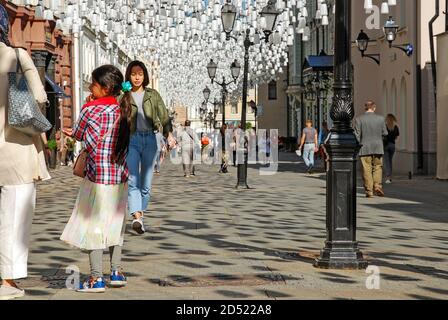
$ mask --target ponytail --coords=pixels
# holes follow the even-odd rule
[[[130,92],[125,92],[122,97],[120,103],[120,117],[118,136],[118,140],[114,152],[113,158],[114,162],[122,162],[126,155],[128,150],[130,139],[131,114],[132,109],[131,104],[131,96]]]

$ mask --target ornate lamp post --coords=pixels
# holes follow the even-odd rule
[[[327,239],[319,258],[315,261],[314,266],[319,268],[334,269],[361,269],[366,268],[368,264],[358,246],[356,238],[356,170],[357,155],[360,148],[351,125],[354,115],[353,96],[352,92],[353,88],[351,77],[351,0],[336,0],[335,29],[335,39],[334,74],[335,78],[334,87],[334,98],[330,113],[334,125],[325,143],[325,149],[329,156],[329,168],[327,175],[326,215],[327,231]]]
[[[241,136],[245,139],[247,103],[248,78],[249,60],[249,48],[256,43],[250,41],[250,30],[247,28],[244,43],[245,52],[244,59],[244,71],[243,86],[242,105],[241,128],[243,133]],[[274,0],[269,0],[268,4],[261,12],[261,16],[265,23],[265,27],[263,31],[265,35],[263,39],[267,42],[269,41],[269,37],[272,33],[276,24],[277,18],[280,13],[276,9]],[[226,33],[226,39],[229,40],[232,38],[237,41],[236,37],[231,36],[236,17],[236,7],[229,3],[223,6],[223,7],[221,12],[224,32]],[[244,147],[244,164],[238,163],[238,179],[236,188],[249,188],[247,181],[247,169],[248,151],[246,147],[245,148],[246,143],[243,143]],[[238,141],[236,145],[242,145]]]
[[[233,80],[228,82],[227,83],[224,76],[222,82],[215,81],[216,73],[218,66],[215,62],[211,59],[207,66],[208,74],[212,84],[215,83],[222,87],[222,125],[225,126],[225,110],[226,96],[228,92],[226,87],[232,83],[232,82],[236,83],[240,73],[241,66],[236,60],[232,63],[230,67]],[[222,163],[221,167],[220,172],[224,173],[228,172],[224,165],[225,141],[225,134],[222,134]],[[208,101],[210,93],[205,91],[207,88],[204,91],[204,98]],[[208,95],[206,98],[206,93]]]

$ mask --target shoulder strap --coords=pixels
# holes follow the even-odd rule
[[[17,63],[16,64],[16,73],[23,72],[22,66],[21,65],[19,53],[19,49],[17,47],[15,50]]]

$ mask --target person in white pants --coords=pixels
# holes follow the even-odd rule
[[[24,291],[19,288],[14,280],[27,277],[27,265],[29,245],[36,198],[36,181],[50,179],[45,162],[44,151],[42,140],[46,141],[45,134],[31,137],[8,125],[6,116],[8,107],[8,72],[16,72],[17,58],[15,50],[11,47],[8,39],[9,27],[8,15],[5,8],[0,4],[0,84],[0,145],[0,278],[2,279],[0,289],[0,300],[12,299],[25,295]],[[31,58],[25,50],[19,49],[18,57],[29,88],[34,97],[41,107],[46,103],[47,97],[37,70]]]

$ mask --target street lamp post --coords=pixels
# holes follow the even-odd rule
[[[247,28],[244,41],[244,68],[243,83],[242,104],[241,127],[242,134],[240,139],[244,139],[243,145],[244,155],[244,160],[242,164],[238,162],[238,178],[236,188],[249,188],[247,181],[247,169],[248,151],[246,146],[247,144],[245,133],[246,129],[247,95],[248,87],[249,51],[250,47],[255,44],[255,43],[250,40],[250,30]],[[259,39],[269,42],[269,38],[274,29],[279,13],[276,9],[274,0],[269,0],[268,4],[261,10],[261,15],[265,22],[265,27],[263,31],[265,35],[264,37]],[[236,37],[231,36],[236,17],[236,7],[229,2],[223,6],[221,13],[222,13],[222,20],[224,32],[226,33],[226,40],[230,40],[232,38],[237,41]],[[237,146],[241,146],[241,142],[237,142]]]
[[[216,63],[211,59],[207,66],[208,74],[212,84],[215,83],[222,87],[222,126],[226,125],[225,124],[225,110],[226,96],[228,92],[227,87],[229,85],[233,82],[236,83],[239,76],[241,67],[237,60],[232,63],[230,67],[233,80],[226,82],[224,75],[222,82],[218,82],[215,80],[216,72],[218,67]],[[221,167],[220,172],[224,173],[228,172],[224,164],[225,147],[225,133],[222,133],[222,163]],[[209,91],[206,98],[206,92],[204,92],[204,97],[207,102],[209,97],[210,93]]]
[[[329,269],[361,269],[366,268],[368,264],[359,248],[356,239],[356,159],[360,147],[351,125],[354,115],[351,73],[351,0],[336,0],[335,29],[335,38],[334,73],[335,77],[334,88],[334,98],[330,113],[334,125],[325,143],[325,149],[329,156],[329,168],[327,175],[326,215],[327,231],[327,238],[325,242],[325,246],[321,252],[320,256],[314,263],[314,267]]]

